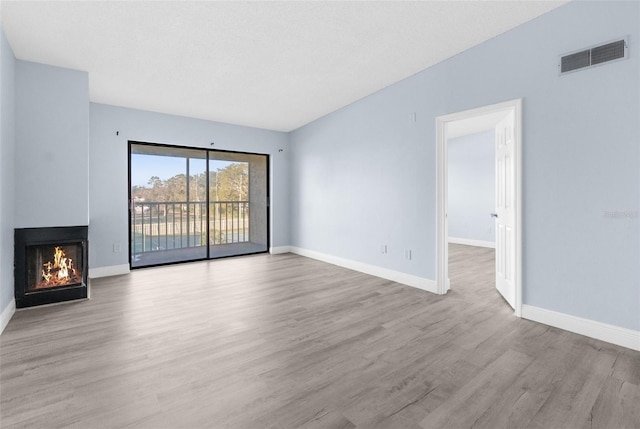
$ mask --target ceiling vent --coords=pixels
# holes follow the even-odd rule
[[[618,60],[626,59],[628,55],[628,44],[626,38],[570,53],[562,56],[561,55],[559,67],[561,75],[575,71]]]

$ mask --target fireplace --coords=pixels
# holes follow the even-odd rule
[[[88,283],[87,226],[67,227],[24,228],[15,230],[15,265],[14,270],[16,307],[21,308],[85,298],[88,298]]]

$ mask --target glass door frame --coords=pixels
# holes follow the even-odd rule
[[[270,162],[270,155],[263,153],[214,149],[158,143],[129,140],[127,145],[128,153],[128,197],[127,212],[128,234],[128,259],[130,269],[137,269],[200,261],[212,260],[240,256],[245,256],[255,254],[268,253],[270,248],[271,238],[270,223],[271,225],[271,199],[270,195],[271,185]],[[132,218],[132,212],[134,209],[134,199],[132,193],[132,146],[139,145],[154,147],[171,149],[192,150],[203,152],[206,154],[205,160],[206,164],[205,172],[206,176],[206,198],[205,202],[206,210],[206,257],[159,263],[133,267],[133,265]],[[263,251],[251,252],[234,255],[211,257],[210,230],[210,206],[211,202],[210,197],[210,161],[215,158],[210,157],[212,153],[222,153],[242,155],[261,156],[265,157],[265,166],[266,172],[265,185],[266,201],[265,205],[266,213],[266,249]],[[187,174],[189,174],[188,167]]]

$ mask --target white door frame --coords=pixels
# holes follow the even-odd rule
[[[515,236],[516,244],[515,267],[515,315],[521,318],[522,298],[522,145],[522,99],[516,99],[500,103],[436,117],[436,220],[437,224],[436,239],[436,288],[438,294],[445,294],[449,289],[448,256],[448,223],[447,219],[448,201],[447,193],[448,181],[448,172],[447,123],[471,118],[481,115],[510,110],[514,111],[515,123],[515,175],[516,179],[515,188]]]

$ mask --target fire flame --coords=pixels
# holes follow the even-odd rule
[[[64,251],[59,247],[55,247],[54,254],[54,259],[53,263],[50,261],[44,264],[45,269],[42,270],[42,276],[44,281],[48,284],[53,283],[58,284],[62,284],[66,282],[70,279],[71,275],[75,276],[76,272],[75,268],[73,266],[73,261],[71,258],[67,258]]]

